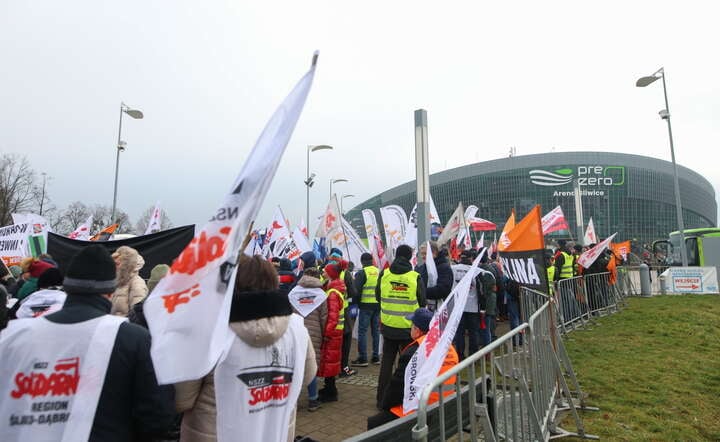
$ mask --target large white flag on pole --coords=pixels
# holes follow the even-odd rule
[[[595,230],[593,222],[592,217],[590,217],[584,236],[583,241],[584,245],[597,244],[598,240]]]
[[[68,236],[68,238],[88,241],[90,238],[90,231],[93,221],[93,217],[94,216],[90,215],[85,222],[81,224],[72,232]]]
[[[216,365],[230,332],[228,321],[238,256],[243,239],[262,204],[302,110],[313,81],[317,56],[316,52],[311,67],[271,117],[257,141],[225,199],[213,216],[188,245],[173,263],[167,276],[161,280],[145,302],[145,309],[152,336],[151,353],[158,381],[163,384],[202,378]]]
[[[447,223],[443,231],[437,241],[439,246],[443,245],[459,234],[460,230],[465,228],[466,226],[464,218],[464,210],[462,204],[463,203],[459,203],[456,209],[451,216]]]
[[[472,280],[476,275],[480,260],[484,253],[484,249],[474,261],[472,266],[455,287],[439,308],[435,311],[425,338],[411,359],[406,368],[403,404],[403,412],[407,413],[418,408],[419,398],[423,390],[432,380],[436,378],[457,330],[469,292]]]
[[[152,233],[162,231],[161,224],[161,215],[160,202],[158,201],[155,206],[148,221],[148,225],[144,234],[147,235]]]

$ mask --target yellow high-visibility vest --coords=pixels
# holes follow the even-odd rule
[[[381,311],[380,319],[382,324],[390,327],[410,329],[412,324],[406,317],[414,312],[419,306],[417,299],[417,280],[419,275],[416,271],[412,271],[402,274],[396,274],[389,271],[383,273],[380,283],[381,295],[380,305]]]
[[[374,266],[368,266],[364,268],[366,276],[366,281],[362,289],[361,298],[360,303],[377,303],[377,300],[375,296],[375,291],[379,274],[379,269]]]
[[[337,327],[336,325],[336,330],[342,330],[344,329],[345,317],[345,306],[342,307],[339,313]],[[336,289],[332,288],[328,290],[328,295],[329,297],[332,292],[335,292],[343,301],[344,303],[344,298],[345,298],[342,293]]]
[[[555,277],[556,267],[554,266],[548,266],[547,269],[548,285],[549,295],[553,297],[553,291],[554,293],[553,286]]]
[[[563,251],[561,253],[564,259],[563,265],[560,270],[559,278],[562,279],[572,278],[574,276],[573,261],[573,256]]]

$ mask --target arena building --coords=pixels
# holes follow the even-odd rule
[[[582,208],[585,225],[591,216],[595,229],[600,239],[618,231],[616,241],[633,240],[648,244],[656,239],[666,238],[669,232],[677,230],[677,216],[674,193],[673,167],[671,162],[638,155],[603,152],[555,152],[549,153],[510,157],[463,166],[430,175],[430,191],[441,220],[445,223],[460,202],[466,207],[471,204],[480,208],[476,216],[492,221],[501,229],[514,206],[519,219],[538,203],[543,214],[560,205],[571,228],[571,232],[557,232],[563,237],[577,237],[574,188],[577,181],[582,197]],[[717,223],[717,204],[713,187],[704,177],[686,167],[678,166],[679,183],[685,228],[715,227]],[[361,233],[363,229],[361,209],[373,209],[380,225],[379,207],[393,204],[401,206],[409,214],[416,202],[415,180],[395,187],[369,199],[350,210],[346,217]]]

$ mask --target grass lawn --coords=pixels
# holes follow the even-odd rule
[[[629,299],[627,308],[619,313],[598,319],[598,323],[589,330],[580,330],[569,333],[565,338],[566,346],[581,386],[589,395],[587,404],[601,408],[599,412],[584,412],[582,415],[587,433],[599,435],[603,440],[701,441],[705,440],[720,441],[720,295],[687,295]],[[566,417],[564,428],[573,429],[573,422]]]

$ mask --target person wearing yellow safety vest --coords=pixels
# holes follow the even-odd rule
[[[556,271],[556,267],[554,266],[552,250],[546,249],[544,259],[547,273],[548,289],[548,293],[550,296],[554,296],[555,279]]]
[[[368,418],[368,430],[410,413],[403,413],[403,401],[405,386],[405,374],[407,365],[426,337],[433,314],[429,309],[419,308],[408,318],[412,321],[411,336],[413,341],[403,349],[399,357],[399,361],[388,386],[384,392],[380,405],[382,412]],[[458,364],[459,358],[454,346],[450,345],[439,371],[438,376]],[[451,386],[456,383],[456,377],[454,376],[444,382],[446,389],[442,395],[446,396],[453,394]],[[439,400],[439,394],[434,391],[430,396],[428,403],[431,404]]]
[[[395,258],[390,267],[380,272],[375,292],[376,298],[380,305],[380,312],[381,332],[383,339],[383,351],[376,395],[378,407],[383,393],[391,378],[396,358],[402,349],[412,341],[410,333],[412,322],[406,318],[418,308],[426,306],[425,288],[419,273],[414,271],[410,260],[412,256],[412,248],[406,245],[401,245],[396,249]]]
[[[554,281],[571,278],[575,276],[574,271],[574,259],[572,253],[572,251],[565,240],[558,240],[558,252],[556,256],[554,265],[556,269]]]
[[[375,292],[380,270],[373,263],[373,256],[369,253],[363,253],[361,256],[361,261],[363,268],[356,273],[355,280],[356,296],[352,303],[359,306],[358,343],[358,358],[350,363],[354,366],[368,367],[367,340],[367,332],[369,326],[372,337],[372,364],[379,364],[379,344],[380,332],[379,328],[380,312],[380,305],[375,296]]]
[[[346,289],[345,285],[340,276],[342,269],[339,264],[334,263],[324,266],[323,275],[326,281],[323,288],[328,296],[326,301],[328,313],[321,348],[320,366],[318,367],[317,376],[325,378],[325,387],[319,390],[318,399],[322,402],[332,402],[338,400],[338,393],[335,383],[335,376],[340,373],[343,332],[345,325],[343,302]]]

